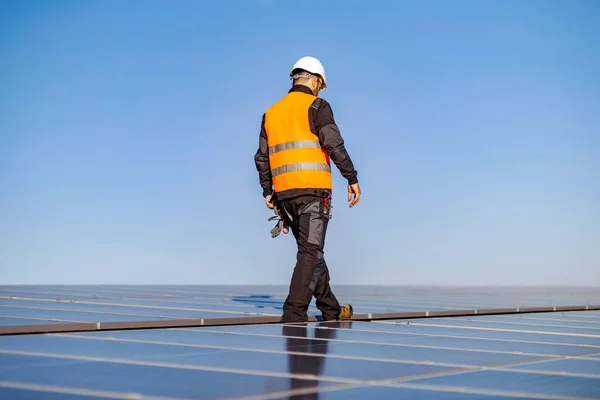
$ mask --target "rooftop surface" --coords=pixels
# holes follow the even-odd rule
[[[427,399],[493,399],[516,398],[560,399],[600,398],[600,311],[580,311],[392,319],[294,324],[271,323],[253,324],[253,318],[280,315],[287,287],[147,286],[0,286],[0,328],[81,323],[227,318],[246,319],[249,324],[155,329],[133,329],[45,334],[7,334],[0,336],[0,399],[116,398],[167,399],[257,398],[335,399],[394,398]],[[486,287],[340,287],[334,290],[342,303],[352,303],[356,312],[376,315],[416,311],[440,311],[534,307],[595,306],[600,304],[600,288]],[[313,303],[311,315],[319,315]]]

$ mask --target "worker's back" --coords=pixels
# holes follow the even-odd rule
[[[292,91],[270,107],[265,114],[265,127],[269,151],[269,159],[275,193],[291,189],[312,188],[331,189],[331,178],[329,158],[325,151],[321,149],[318,136],[311,131],[309,119],[309,109],[318,97],[298,91]]]

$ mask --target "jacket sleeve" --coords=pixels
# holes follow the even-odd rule
[[[344,178],[348,180],[348,184],[358,183],[357,172],[354,167],[353,163],[345,147],[344,141],[335,122],[331,107],[328,102],[318,97],[310,108],[311,119],[315,132],[319,138],[320,143],[323,149],[328,152],[330,157]]]
[[[269,160],[267,136],[265,128],[265,115],[263,114],[260,133],[259,136],[259,146],[254,158],[255,163],[259,176],[259,181],[263,191],[263,198],[271,194],[272,194],[272,179]]]

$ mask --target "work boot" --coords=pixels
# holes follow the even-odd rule
[[[353,315],[353,309],[351,305],[350,304],[346,304],[342,306],[341,305],[341,310],[338,319],[347,320],[345,319],[350,319]]]

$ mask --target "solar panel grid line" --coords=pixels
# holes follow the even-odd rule
[[[302,379],[307,381],[327,382],[327,384],[335,384],[338,390],[345,390],[352,386],[359,387],[397,385],[401,381],[410,385],[429,385],[427,380],[444,373],[446,376],[461,376],[461,374],[481,372],[497,374],[489,376],[505,376],[499,373],[508,374],[507,377],[529,375],[533,377],[546,377],[546,381],[555,382],[554,377],[564,377],[572,379],[564,381],[571,385],[581,384],[583,391],[575,391],[573,393],[591,395],[594,393],[589,391],[593,381],[600,379],[594,368],[595,362],[600,365],[599,350],[600,336],[594,333],[599,328],[593,325],[597,323],[600,314],[593,310],[593,301],[589,301],[587,305],[582,300],[581,305],[569,306],[564,304],[577,304],[578,301],[569,301],[569,299],[583,299],[589,296],[555,296],[554,294],[544,296],[513,296],[505,300],[497,296],[464,296],[456,301],[457,305],[464,301],[470,308],[467,311],[473,314],[452,316],[452,312],[464,312],[464,307],[457,310],[440,307],[438,302],[444,300],[444,296],[430,297],[431,303],[438,305],[422,311],[414,310],[411,316],[403,309],[401,312],[376,313],[377,309],[394,310],[384,302],[395,297],[359,295],[350,298],[375,300],[371,309],[365,307],[364,310],[369,312],[364,314],[357,313],[353,321],[356,324],[352,329],[337,327],[338,323],[331,323],[331,326],[313,326],[309,323],[310,329],[336,329],[357,332],[368,330],[379,334],[372,342],[373,335],[344,334],[339,339],[330,340],[329,353],[319,353],[307,346],[308,351],[300,351],[300,349],[281,350],[287,348],[280,344],[272,344],[267,340],[240,340],[231,342],[214,338],[199,339],[198,346],[189,346],[195,342],[195,339],[186,339],[185,336],[165,335],[163,340],[153,340],[155,332],[177,331],[195,332],[199,334],[212,332],[223,334],[224,330],[217,329],[219,326],[240,325],[240,329],[233,328],[224,332],[235,331],[242,338],[254,329],[243,327],[243,325],[255,325],[254,317],[246,317],[248,313],[244,313],[244,318],[236,314],[232,318],[195,318],[193,323],[200,322],[201,325],[195,329],[185,324],[191,321],[186,317],[187,311],[175,316],[184,328],[179,329],[160,325],[152,326],[149,335],[132,333],[133,337],[147,338],[148,340],[130,339],[127,343],[138,343],[142,345],[156,345],[168,346],[163,349],[157,347],[156,353],[159,357],[178,357],[189,353],[190,357],[179,358],[168,367],[201,371],[188,365],[197,367],[196,363],[202,364],[201,367],[211,367],[203,373],[214,372],[226,374],[237,373],[249,375],[247,372],[252,371],[253,360],[256,359],[259,371],[264,372],[264,377],[272,377],[285,371],[285,357],[320,358],[328,365],[328,371],[306,370],[307,373],[299,373],[303,371],[292,370],[286,372],[292,376],[286,379]],[[41,353],[51,354],[52,353],[85,358],[99,354],[104,359],[125,361],[123,365],[130,365],[131,360],[139,361],[136,352],[143,351],[144,347],[129,347],[129,350],[119,344],[95,345],[91,349],[89,344],[81,345],[71,351],[68,346],[72,346],[69,341],[66,345],[52,342],[42,342],[50,346],[48,349],[40,345],[34,345],[32,348],[22,347],[34,342],[23,341],[17,338],[6,343],[17,343],[20,350],[26,351],[36,347]],[[522,388],[514,385],[505,386],[500,379],[491,387],[482,388],[466,383],[474,378],[460,378],[456,382],[463,381],[474,394],[485,395],[485,391],[498,390],[505,394],[525,394],[528,398],[548,398],[548,395],[556,394],[558,398],[575,398],[567,396],[572,394],[565,390],[558,390],[558,393],[548,392],[546,388],[538,385],[537,389],[522,385]],[[127,303],[123,307],[130,307],[133,302],[152,305],[196,305],[199,302],[207,303],[201,297],[194,299],[184,296],[176,300],[174,294],[169,288],[167,291],[171,294],[161,298],[152,298],[155,294],[148,294],[150,298],[136,298],[123,295],[119,301],[107,301],[107,303]],[[95,329],[89,332],[99,331],[91,334],[103,338],[102,341],[111,338],[101,332],[146,329],[144,324],[159,321],[120,321],[99,322],[95,324]],[[170,350],[169,347],[184,347],[222,350],[226,352],[248,353],[236,360],[221,361],[220,355],[208,356],[205,359],[198,359],[193,354],[214,354],[215,352],[198,350],[194,352],[185,350]],[[414,367],[381,367],[388,370],[382,374],[356,375],[362,363],[369,363],[369,369],[377,369],[378,363],[395,363],[400,364],[404,362],[413,363]],[[449,393],[460,386],[454,385],[452,379],[433,380],[436,393]],[[273,316],[277,323],[258,319],[257,322],[261,327],[256,332],[269,332],[279,327],[293,324],[282,324],[280,313],[277,317]],[[577,320],[569,321],[557,317],[576,310],[590,315],[586,323]],[[500,314],[489,313],[487,319],[480,314],[487,309],[479,307],[483,299],[504,308],[488,309],[488,312],[502,310]],[[485,328],[484,330],[473,330],[461,335],[450,335],[450,329],[446,329],[449,324],[458,332],[457,328],[465,328],[457,325],[464,324],[470,327]],[[490,345],[486,343],[509,342],[519,344],[521,343],[536,343],[542,345],[562,346],[560,348],[544,347],[544,346]],[[233,294],[236,293],[240,296],[251,296],[253,289],[236,290],[223,289],[223,291],[215,290],[215,292]],[[234,303],[237,310],[247,305],[242,302],[238,304],[231,298],[220,303],[218,300],[214,300],[220,304],[214,304],[210,308],[218,308],[221,305],[229,306]],[[397,334],[399,338],[406,337],[406,343],[387,343],[386,334]],[[408,350],[395,351],[382,350],[381,348],[369,348],[370,340],[375,346],[403,345],[394,347]],[[443,371],[425,371],[416,365],[434,365],[447,369]],[[257,302],[258,305],[266,307],[260,310],[268,309],[269,305],[281,300],[274,297],[265,298],[262,304]],[[280,340],[285,338],[306,339],[304,336],[262,335]],[[96,297],[93,303],[101,303],[95,309],[105,309],[105,302]],[[168,396],[170,393],[187,395],[183,392],[166,392],[161,390],[149,394],[162,394]],[[377,329],[355,329],[357,327],[373,324],[371,328],[382,326],[383,331]],[[46,335],[51,336],[88,336],[77,333],[77,330],[67,335]],[[505,314],[503,312],[508,304],[519,305],[519,308],[508,308],[509,312]],[[308,391],[313,393],[323,392],[324,387],[316,387]],[[23,318],[36,317],[36,312],[24,313]],[[409,324],[424,329],[413,329],[403,327],[408,320]],[[468,351],[474,355],[465,356],[463,353],[456,353],[456,356],[451,351]],[[356,302],[355,310],[363,310],[364,303]],[[77,318],[77,314],[56,314],[65,320],[68,315]],[[522,357],[492,356],[492,352],[500,355],[522,355]],[[478,340],[482,345],[469,345],[467,341]],[[458,338],[463,340],[438,340],[436,345],[436,338]],[[411,337],[425,338],[417,342],[410,343]],[[357,350],[346,351],[345,343],[352,349],[355,343]],[[443,313],[439,320],[431,320],[437,313]],[[543,378],[523,378],[521,382]],[[475,324],[466,323],[467,319],[477,320]],[[553,314],[538,314],[552,309]],[[397,375],[402,372],[402,377],[389,377],[393,373]],[[343,382],[336,381],[338,378],[350,378]],[[529,327],[541,327],[541,330],[527,329]],[[111,335],[116,337],[119,342],[122,334]],[[148,368],[160,368],[156,365],[146,365]],[[319,321],[319,318],[311,316],[311,321]],[[519,340],[519,336],[535,340]],[[257,398],[265,398],[264,393],[255,396]],[[169,340],[168,337],[182,338],[180,340]],[[390,321],[390,319],[402,319],[402,322]],[[390,332],[396,328],[405,332]],[[90,389],[102,389],[91,384]],[[196,293],[204,290],[188,289]],[[431,390],[422,388],[420,389],[400,388],[400,389]],[[576,319],[578,314],[572,315],[570,319]],[[217,317],[218,310],[214,310],[214,317]],[[560,336],[548,336],[549,332]],[[11,375],[11,378],[18,378],[20,375]],[[40,381],[41,383],[53,383],[52,381]],[[547,336],[550,340],[544,341],[543,336]],[[36,384],[35,376],[29,375]],[[488,376],[488,375],[473,375],[473,377]],[[388,375],[385,379],[379,379],[383,375]],[[260,361],[268,362],[261,366]],[[271,295],[267,289],[263,292]],[[550,318],[553,315],[551,321],[542,317]],[[419,319],[426,319],[422,324]],[[78,292],[70,292],[77,296]],[[431,342],[426,338],[434,338]],[[183,343],[189,340],[193,343]],[[434,326],[441,325],[442,329]],[[310,338],[311,342],[317,338]],[[547,364],[533,364],[542,362]],[[183,372],[177,374],[182,377]],[[63,383],[70,383],[67,379]],[[206,323],[215,323],[209,326]],[[561,323],[570,323],[562,326]],[[528,314],[520,314],[523,311]],[[565,329],[553,329],[553,328],[565,328]],[[431,333],[419,333],[419,332],[431,332]],[[543,393],[532,393],[538,391]],[[421,313],[426,313],[425,317]]]
[[[96,289],[89,289],[85,290],[79,289],[74,289],[65,287],[58,289],[53,290],[68,291],[72,291],[79,292],[86,291],[89,293],[95,292],[99,292],[98,289],[109,292],[103,287],[99,287]],[[166,297],[172,297],[174,296],[171,291],[166,295],[164,290],[138,289],[134,291],[141,292],[146,292],[150,291],[156,293],[154,294],[160,295]],[[114,289],[109,293],[118,294],[126,294],[131,295],[131,290],[123,292],[124,291],[115,291]],[[185,291],[190,294],[198,295],[198,289],[195,289],[191,291]],[[213,294],[222,296],[224,294],[221,292],[213,292]],[[230,290],[223,293],[232,293]],[[284,296],[282,292],[281,299],[282,301]],[[27,288],[26,286],[21,288]],[[420,301],[425,301],[424,299]]]
[[[136,289],[129,289],[121,288],[117,285],[99,286],[66,285],[62,287],[58,287],[50,285],[35,286],[35,285],[6,285],[4,286],[0,286],[0,291],[5,290],[17,290],[40,291],[49,291],[61,293],[73,293],[88,294],[92,295],[102,293],[109,295],[122,295],[124,294],[132,296],[139,294],[146,296],[163,297],[169,297],[176,296],[171,292],[159,291],[147,288],[148,287],[140,287]],[[196,290],[201,290],[203,286],[199,286]]]
[[[197,290],[193,293],[197,294]],[[129,296],[131,296],[131,293],[129,293]],[[121,294],[123,294],[122,292]],[[446,300],[447,300],[447,299],[446,298]],[[423,300],[422,299],[422,301],[423,301]]]
[[[77,301],[79,298],[88,299],[92,299],[96,301],[101,302],[108,300],[137,301],[157,302],[164,303],[187,304],[226,305],[230,305],[234,304],[242,308],[254,308],[256,306],[244,304],[238,301],[235,302],[230,299],[201,299],[185,297],[172,297],[156,298],[134,297],[127,295],[117,297],[97,296],[81,296],[83,295],[64,296],[64,293],[40,292],[1,292],[5,294],[0,296],[5,299],[17,300],[21,298],[28,298],[22,294],[35,295],[41,294],[50,295],[57,295],[62,298],[52,297],[53,298],[44,297],[28,297],[30,298],[43,300],[62,301],[68,302],[73,300]],[[13,293],[10,295],[5,295],[8,293]],[[281,304],[283,304],[283,300],[281,300]]]
[[[418,303],[415,299],[411,301],[407,300],[402,302],[384,303],[393,306],[407,306],[428,305],[428,308],[435,307],[439,307],[451,309],[456,309],[460,307],[467,307],[471,308],[475,305],[475,301],[466,301],[458,302],[453,299],[441,299],[437,300],[419,300]],[[476,301],[478,308],[499,308],[508,306],[506,302],[486,302]],[[381,304],[383,303],[368,302],[364,302],[365,305],[374,305]],[[344,300],[351,302],[353,299],[344,298]],[[444,303],[444,307],[440,305]]]
[[[242,336],[249,336],[275,338],[287,338],[302,339],[314,341],[320,341],[337,343],[360,344],[384,346],[410,348],[416,348],[436,350],[462,351],[479,353],[502,354],[518,354],[514,352],[495,350],[479,349],[456,347],[425,345],[419,345],[404,343],[387,342],[377,341],[353,340],[343,339],[321,338],[313,338],[307,339],[306,337],[298,336],[253,333],[239,332],[213,331],[207,330],[206,333],[215,333]],[[519,352],[518,355],[524,355],[536,357],[562,357],[561,355],[538,353]],[[205,331],[204,329],[200,330],[186,330],[193,332],[201,333]],[[580,356],[573,356],[574,359]],[[600,348],[600,346],[595,346],[595,348]]]
[[[201,295],[197,294],[191,299],[196,299],[203,298],[217,300],[230,300],[231,297],[238,297],[234,295],[226,296],[219,295],[207,296],[205,292]],[[118,295],[120,296],[114,298],[120,299],[124,297],[127,297],[135,299],[154,299],[157,297],[150,297],[146,296],[137,298],[132,296],[132,294],[127,292],[119,293],[112,292],[110,294],[115,296]],[[160,298],[155,300],[165,300],[178,298],[181,299],[186,299],[191,297],[187,296],[180,296],[164,295]],[[49,294],[63,295],[64,298],[64,292],[57,291],[56,293],[50,291]],[[90,295],[96,293],[93,291],[88,291]],[[103,298],[101,297],[97,297],[89,296],[95,298]],[[282,304],[284,299],[281,299]]]
[[[57,310],[79,312],[89,312],[94,310],[98,307],[103,307],[110,310],[112,314],[131,315],[145,315],[139,312],[123,311],[124,308],[130,308],[135,309],[141,307],[136,307],[131,304],[124,304],[118,307],[115,307],[109,304],[105,305],[101,303],[85,304],[80,302],[40,300],[41,305],[37,305],[35,300],[29,300],[21,302],[18,300],[0,300],[0,307],[11,308],[17,308],[35,310]],[[212,307],[208,310],[204,309],[196,309],[192,310],[184,308],[178,308],[174,307],[170,310],[166,310],[159,308],[156,314],[144,314],[153,317],[157,315],[165,315],[165,311],[168,312],[173,311],[178,312],[183,311],[187,312],[190,316],[200,312],[223,313],[246,316],[263,315],[279,315],[279,309],[274,307],[269,307],[259,308],[255,306],[244,305],[240,307],[235,304],[222,304],[218,305],[208,305]],[[48,307],[47,304],[56,304],[57,305],[66,304],[68,308]],[[144,311],[152,311],[155,307],[150,304]],[[309,312],[317,312],[317,309],[310,307]],[[171,315],[175,318],[179,317],[175,314]],[[80,306],[80,308],[72,308],[70,307]]]
[[[493,338],[457,335],[434,334],[407,332],[402,332],[384,331],[352,328],[352,330],[357,332],[374,333],[385,333],[395,335],[419,336],[426,337],[451,338],[485,341],[513,342],[518,343],[541,344],[547,345],[562,346],[586,347],[595,348],[600,348],[600,345],[580,344],[553,342],[541,341],[521,340],[511,339]],[[315,326],[314,329],[327,329],[346,330],[345,328],[331,327]],[[181,330],[193,331],[195,332],[198,330],[186,329]],[[211,331],[214,332],[222,332],[220,331]]]
[[[148,286],[137,286],[129,288],[122,287],[119,285],[67,285],[58,287],[51,285],[44,285],[40,286],[34,285],[10,285],[8,286],[0,286],[0,290],[13,289],[15,288],[31,290],[51,290],[61,292],[96,293],[129,294],[143,293],[144,295],[167,296],[173,296],[173,291],[167,291],[164,289],[153,289]],[[199,285],[198,288],[194,290],[188,291],[188,294],[196,293],[204,287]],[[206,292],[210,294],[222,295],[222,292]]]
[[[0,300],[27,301],[34,301],[66,303],[73,303],[87,305],[97,305],[117,307],[126,307],[146,309],[175,310],[182,311],[223,313],[227,314],[238,315],[277,315],[273,314],[262,313],[257,311],[252,313],[239,311],[230,311],[184,307],[172,307],[156,305],[139,305],[135,304],[113,303],[86,301],[59,301],[55,299],[24,298],[4,298],[0,296]]]
[[[301,340],[362,345],[385,346],[421,349],[468,352],[511,355],[538,357],[550,357],[563,358],[561,354],[522,352],[457,347],[426,345],[420,345],[404,343],[396,343],[372,341],[340,339],[326,338],[317,338],[298,336],[283,335],[279,336],[273,335],[267,336],[263,334],[259,337],[266,337],[278,339],[283,338],[291,338]],[[242,348],[238,347],[170,342],[160,341],[151,341],[140,339],[126,339],[114,337],[64,334],[52,334],[52,336],[60,336],[80,339],[105,340],[110,340],[134,343],[140,343],[181,346],[186,347],[213,348],[229,350],[259,352],[264,351],[272,352],[280,354],[290,354],[293,352],[285,351],[273,351],[269,349],[259,348]],[[420,361],[387,358],[359,357],[362,359],[389,361],[395,361],[434,365],[436,363],[427,363]],[[465,364],[459,364],[445,363],[445,366],[462,367],[469,367]],[[569,358],[577,359],[586,357],[586,355],[570,355]],[[344,356],[340,358],[347,358],[351,359],[357,356]],[[213,331],[212,333],[218,333],[226,335],[227,333]],[[333,357],[337,357],[337,355],[327,355]],[[241,332],[239,335],[244,336]]]
[[[112,293],[111,292],[111,296],[106,295],[99,296],[95,294],[101,292],[91,292],[85,296],[78,292],[72,296],[92,298],[95,299],[111,299],[134,300],[163,301],[162,302],[176,301],[175,299],[192,301],[193,300],[201,300],[194,297],[191,298],[188,296],[177,297],[173,296],[159,296],[159,298],[151,297],[134,297],[129,293],[121,293],[118,297],[112,296],[118,293]],[[61,296],[65,297],[69,297],[68,295],[66,296],[64,292],[56,291],[57,292],[48,291],[30,290],[26,293],[33,294],[63,295]],[[253,307],[241,304],[236,304],[238,305],[248,307]],[[281,301],[282,305],[284,300],[282,297]],[[14,291],[8,291],[9,293]],[[10,297],[9,295],[4,297]],[[220,299],[223,300],[228,300],[226,299]]]
[[[173,363],[158,361],[140,360],[105,357],[97,357],[78,355],[41,352],[0,349],[0,354],[7,354],[20,356],[41,357],[83,361],[120,364],[179,369],[236,374],[297,379],[307,379],[326,382],[359,384],[363,382],[359,379],[336,377],[317,376],[313,374],[298,374],[285,372],[267,371],[256,369],[229,368],[223,367],[213,367],[194,364]]]
[[[449,393],[466,394],[482,396],[513,398],[523,398],[543,400],[596,400],[599,398],[594,398],[578,396],[570,396],[554,395],[539,393],[524,392],[501,390],[470,388],[462,386],[444,386],[406,383],[383,383],[381,384],[350,385],[332,386],[321,388],[294,389],[292,390],[275,392],[258,395],[254,395],[230,397],[225,398],[222,400],[253,400],[290,399],[297,397],[304,396],[316,395],[329,392],[342,391],[346,391],[358,388],[380,386],[394,388],[411,389],[419,391],[426,391],[442,393]]]
[[[237,304],[236,303],[236,307],[239,307],[241,305]],[[385,307],[385,309],[388,309],[390,307]],[[155,300],[158,301],[160,300]],[[382,308],[384,308],[383,306]]]
[[[224,306],[233,305],[237,306],[241,308],[256,308],[256,305],[250,304],[245,304],[240,301],[234,301],[231,299],[207,299],[185,298],[152,299],[131,299],[123,296],[123,300],[130,301],[144,301],[153,303],[168,304],[204,305],[217,306]],[[265,308],[269,308],[269,305],[264,305]],[[283,304],[283,301],[280,302]]]
[[[165,314],[159,315],[136,313],[110,312],[91,310],[77,309],[55,308],[39,307],[17,306],[9,306],[0,304],[0,308],[21,309],[34,310],[55,311],[59,311],[79,313],[92,314],[113,315],[136,316],[156,318],[169,318],[170,316]]]
[[[212,290],[205,290],[201,287],[195,289],[169,291],[162,289],[136,288],[124,291],[112,289],[112,293],[143,293],[147,295],[166,296],[166,297],[177,296],[187,297],[192,296],[197,296],[215,298],[221,298],[231,296],[249,295],[253,291],[240,291],[236,293],[231,290],[220,292]],[[90,292],[106,290],[104,287],[97,287],[97,289],[88,289],[84,292]],[[280,297],[285,298],[285,293],[281,293]],[[202,289],[202,293],[198,291]]]
[[[582,326],[566,325],[552,324],[548,323],[548,324],[529,322],[525,322],[509,321],[510,322],[492,320],[488,319],[483,319],[477,318],[477,322],[482,322],[494,324],[507,324],[507,323],[515,325],[534,326],[550,327],[569,328],[577,328],[589,330],[600,330],[600,327],[590,326]],[[464,321],[464,319],[460,318],[448,317],[447,320]]]
[[[600,379],[600,374],[584,373],[579,372],[575,373],[566,371],[548,371],[536,369],[514,368],[489,368],[489,370],[494,370],[508,372],[514,372],[528,374],[534,374],[556,376],[560,376],[575,377],[595,379]],[[600,385],[600,381],[598,384]]]
[[[514,298],[529,298],[533,295],[542,298],[555,297],[570,298],[578,296],[598,296],[598,288],[578,288],[574,291],[567,291],[562,287],[542,287],[537,290],[524,290],[520,288],[500,287],[490,292],[490,287],[471,288],[459,287],[461,286],[444,288],[430,286],[418,287],[405,286],[385,287],[374,286],[370,287],[361,286],[365,290],[357,292],[355,286],[341,286],[337,285],[338,292],[344,295],[350,294],[368,298],[387,298],[391,295],[395,295],[399,291],[413,297],[424,297],[423,292],[433,289],[436,295],[440,294],[444,296],[451,293],[454,298],[473,296],[489,298],[502,298],[509,294]],[[170,295],[174,293],[192,294],[202,290],[215,294],[221,295],[229,293],[255,293],[259,291],[278,291],[284,297],[287,288],[282,285],[245,286],[193,285],[74,285],[21,286],[26,287],[49,287],[61,290],[68,290],[74,287],[77,289],[90,291],[99,290],[107,290],[133,292],[146,292]],[[381,292],[374,295],[374,291]]]
[[[545,360],[522,361],[493,366],[485,366],[473,369],[456,369],[445,371],[427,373],[416,376],[408,376],[396,378],[372,379],[364,382],[364,385],[373,386],[385,386],[442,392],[449,392],[467,394],[538,399],[570,399],[585,400],[593,398],[577,396],[570,396],[552,395],[541,393],[510,391],[499,389],[490,389],[474,388],[463,386],[451,386],[431,385],[419,383],[411,383],[415,381],[429,379],[435,377],[447,376],[478,372],[495,369],[501,370],[503,365],[504,367],[520,365],[526,365],[556,359],[554,358],[549,358]],[[253,396],[230,398],[227,400],[239,399],[262,398],[279,398],[268,395],[266,396]],[[327,388],[305,392],[302,394],[313,394],[328,391]],[[292,391],[284,392],[277,394],[281,397],[288,397],[296,394]],[[531,373],[528,369],[526,373]],[[507,372],[513,372],[511,369]]]
[[[112,338],[93,338],[93,340],[107,340],[124,342],[186,347],[215,349],[242,352],[263,353],[314,357],[325,358],[351,360],[370,361],[405,364],[437,366],[451,368],[463,368],[468,369],[480,367],[477,365],[450,363],[431,361],[423,361],[404,359],[398,359],[374,357],[350,356],[300,351],[279,350],[251,348],[228,346],[193,344],[185,344],[169,342],[128,339]],[[544,357],[547,355],[529,354],[519,354],[522,355],[530,355],[536,357]],[[362,344],[380,344],[376,343],[360,342],[356,341],[351,343]],[[510,354],[506,352],[494,352],[490,351],[490,353],[505,354]],[[462,351],[462,349],[440,349],[443,350],[453,350]],[[301,337],[292,337],[296,339],[306,339]]]
[[[472,370],[459,368],[448,371],[424,373],[398,377],[379,379],[370,379],[363,381],[356,379],[333,377],[318,376],[311,374],[281,373],[277,372],[216,367],[209,367],[186,364],[131,360],[100,357],[79,356],[47,353],[1,350],[0,353],[5,353],[58,358],[72,359],[86,361],[116,363],[162,367],[188,369],[204,371],[213,371],[231,373],[248,374],[252,375],[285,377],[295,379],[305,379],[332,382],[377,385],[424,379],[452,374],[459,374],[479,371],[487,369],[487,367],[479,367]],[[530,363],[521,361],[510,363],[503,363],[503,365],[522,365]]]
[[[567,316],[560,318],[561,317],[556,318],[548,317],[547,316],[541,317],[534,316],[530,315],[518,315],[519,320],[526,321],[539,321],[562,322],[569,322],[581,324],[588,324],[600,326],[600,321],[593,321],[582,319],[572,319],[572,317],[567,317]],[[514,317],[512,316],[506,315],[507,318]]]
[[[44,291],[11,291],[1,290],[1,297],[11,299],[21,297],[26,297],[30,296],[34,298],[51,298],[57,300],[63,300],[65,301],[79,299],[113,299],[115,300],[123,298],[120,296],[103,296],[75,294],[67,294],[58,292]]]
[[[438,306],[441,304],[445,304],[449,302],[449,304],[456,305],[462,304],[471,308],[474,306],[474,299],[459,301],[455,298],[450,299],[442,297],[438,299],[435,297],[430,297],[428,298],[415,300],[414,298],[410,297],[404,301],[408,304],[430,304]],[[480,298],[476,298],[477,302],[483,306],[477,308],[494,308],[506,306],[507,302],[506,300],[500,301],[482,302]],[[535,300],[527,299],[528,302],[535,302],[541,304],[548,305],[547,301]],[[366,304],[382,304],[379,302],[363,302]],[[386,304],[394,305],[398,303],[388,301],[384,303]],[[600,295],[595,299],[600,301]],[[516,303],[512,299],[509,303]],[[345,301],[348,298],[344,297]],[[349,300],[352,300],[350,296]],[[453,308],[457,308],[455,305]]]
[[[282,399],[290,399],[306,397],[313,397],[318,398],[318,394],[330,392],[346,390],[364,387],[375,386],[368,384],[340,384],[338,385],[331,385],[326,387],[308,388],[299,388],[288,390],[277,391],[256,395],[234,396],[223,398],[220,400],[259,400]]]
[[[68,298],[78,298],[101,299],[120,299],[124,297],[128,297],[133,299],[156,298],[147,296],[139,297],[134,294],[120,293],[97,291],[92,291],[88,292],[76,290],[57,290],[49,288],[40,289],[26,288],[0,288],[0,292],[10,296],[22,294],[41,296],[48,296]],[[173,298],[170,296],[165,296],[164,299]]]
[[[509,397],[546,400],[597,400],[597,398],[584,397],[580,396],[567,396],[538,393],[513,391],[498,389],[492,389],[474,388],[462,386],[432,385],[408,383],[398,383],[396,384],[391,384],[388,386],[393,387],[409,389],[426,390],[440,392],[493,396]]]
[[[52,318],[52,319],[43,318],[29,317],[19,316],[1,315],[0,313],[0,318],[5,318],[18,319],[27,320],[38,321],[42,320],[56,322],[75,323],[77,323],[88,322],[86,321],[68,320]]]
[[[534,334],[552,335],[571,336],[583,337],[598,338],[600,339],[600,335],[587,334],[545,331],[519,330],[515,329],[493,328],[484,327],[466,326],[462,326],[424,323],[412,322],[409,324],[416,326],[440,327],[445,328],[455,329],[478,330],[494,331],[503,332],[512,332]],[[385,321],[373,321],[376,323],[389,323],[391,322]],[[401,324],[399,323],[393,323],[396,324]]]
[[[363,301],[349,297],[344,297],[344,301],[350,302],[355,301],[359,301],[365,305],[379,305],[384,304],[393,307],[416,306],[420,306],[424,305],[430,307],[441,307],[440,304],[444,304],[444,308],[456,309],[461,306],[473,307],[474,303],[465,301],[459,302],[453,299],[438,300],[424,299],[419,300],[407,299],[402,301],[386,302],[385,303],[379,302],[373,302]],[[507,303],[483,303],[478,300],[478,304],[485,307],[486,305],[490,307],[505,306]]]
[[[595,323],[599,323],[600,321],[600,316],[596,315],[582,315],[576,317],[579,318],[583,320],[589,320],[594,322]],[[585,313],[586,314],[590,314],[595,311],[591,310],[590,311]]]
[[[509,362],[493,365],[481,366],[475,369],[469,369],[453,370],[434,372],[430,374],[431,375],[426,377],[414,376],[409,376],[397,380],[402,382],[426,379],[433,377],[438,377],[455,375],[494,370],[506,370],[502,372],[514,372],[514,370],[508,368],[517,366],[530,365],[544,362],[560,360],[568,358],[568,356],[561,356],[559,357],[544,357],[537,359],[530,360]],[[544,375],[548,375],[543,373],[533,372],[531,370],[523,369],[529,371],[526,373]],[[552,374],[556,376],[561,374]],[[589,354],[597,354],[595,352]]]
[[[53,385],[36,384],[24,382],[0,381],[0,388],[4,388],[26,390],[38,392],[53,393],[67,395],[74,395],[92,397],[97,397],[113,399],[139,399],[140,395],[136,393],[108,391],[104,390],[69,387]],[[143,397],[144,400],[188,400],[180,397],[169,397],[144,394]]]
[[[129,302],[142,301],[153,302],[163,304],[178,304],[192,306],[192,305],[215,306],[232,306],[234,305],[240,309],[248,308],[256,310],[256,305],[243,304],[239,302],[235,302],[231,301],[227,303],[223,302],[196,301],[188,300],[190,301],[180,301],[183,299],[147,299],[123,297],[118,298],[94,297],[96,301],[94,304],[104,304],[103,300],[120,300],[125,303],[121,303],[125,305],[137,304]],[[66,302],[81,303],[82,301],[78,299],[58,298],[48,298],[38,297],[20,298],[16,296],[0,296],[0,300],[11,301],[17,301],[21,300],[26,301],[33,301],[37,300],[41,301]],[[265,306],[266,309],[271,307]]]
[[[590,322],[578,320],[562,319],[539,319],[517,318],[509,318],[512,316],[506,315],[501,315],[497,320],[487,319],[484,317],[478,317],[477,321],[486,324],[494,324],[515,325],[547,327],[551,328],[552,327],[563,329],[564,328],[569,328],[590,331],[594,331],[600,329],[600,324],[596,322]],[[460,317],[453,318],[449,317],[444,319],[448,321],[465,322],[465,321],[474,322],[476,319],[468,317],[464,318]]]

